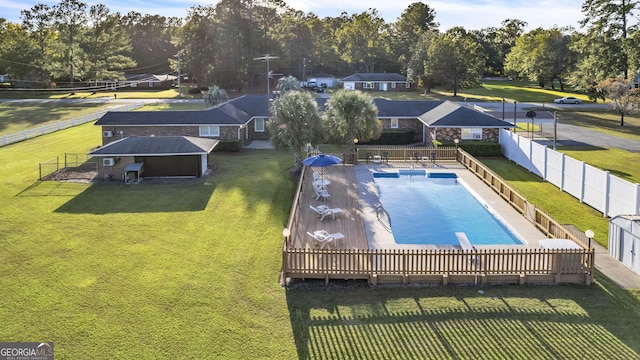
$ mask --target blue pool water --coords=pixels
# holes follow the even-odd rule
[[[455,232],[464,232],[472,245],[519,245],[523,242],[501,222],[462,185],[452,173],[426,173],[422,170],[413,170],[422,172],[409,175],[394,173],[396,177],[383,173],[374,173],[374,178],[379,190],[381,203],[391,217],[391,227],[396,244],[404,244],[459,245]]]

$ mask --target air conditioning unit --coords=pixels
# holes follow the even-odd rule
[[[108,167],[110,167],[115,165],[115,161],[114,158],[104,158],[103,161],[103,166]]]
[[[103,132],[103,137],[111,137],[113,136],[113,132],[111,131],[106,131],[108,130],[104,131]]]
[[[480,133],[473,133],[473,139],[482,139],[482,134]]]

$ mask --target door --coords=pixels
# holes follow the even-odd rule
[[[387,91],[387,83],[380,83],[380,91]]]

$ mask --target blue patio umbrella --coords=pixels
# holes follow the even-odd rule
[[[333,165],[341,163],[342,159],[338,157],[332,155],[322,154],[317,155],[308,157],[302,161],[303,164],[312,167],[318,167],[322,168]],[[320,175],[324,175],[322,171]]]
[[[333,165],[341,163],[342,159],[332,155],[322,154],[317,155],[308,157],[301,162],[307,166],[314,167],[324,167]]]

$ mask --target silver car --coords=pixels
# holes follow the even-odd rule
[[[564,97],[562,98],[556,99],[555,98],[554,103],[563,104],[580,104],[581,102],[581,100],[574,97]]]

